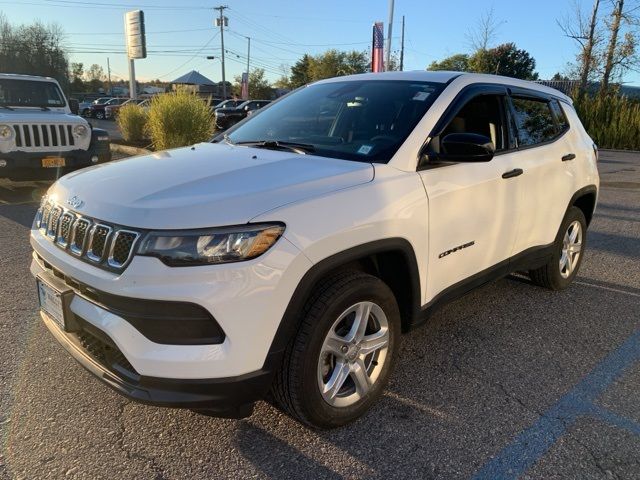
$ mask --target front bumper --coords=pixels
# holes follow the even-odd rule
[[[89,149],[85,150],[74,150],[58,152],[53,151],[45,153],[41,152],[33,152],[17,151],[5,153],[0,153],[0,160],[6,161],[6,166],[0,168],[0,178],[8,178],[18,180],[49,180],[56,179],[70,172],[99,163],[107,162],[111,160],[110,144],[109,140],[97,140],[98,133],[92,137]],[[42,166],[42,159],[52,156],[65,158],[65,167],[47,168]],[[98,158],[97,162],[91,161],[94,156]],[[108,136],[107,132],[103,132],[100,136]]]
[[[240,416],[250,410],[248,406],[265,395],[281,359],[282,349],[272,350],[272,343],[293,291],[311,263],[284,237],[269,251],[257,259],[239,264],[198,267],[172,268],[152,257],[136,257],[122,274],[104,271],[77,259],[54,245],[37,230],[31,230],[31,242],[35,251],[31,269],[34,276],[48,275],[72,288],[73,297],[69,305],[69,313],[83,325],[82,332],[110,347],[110,351],[120,353],[119,364],[99,359],[80,344],[77,332],[64,332],[43,314],[44,322],[61,344],[86,368],[114,389],[134,400],[161,406],[184,407],[207,411],[218,416]],[[95,302],[76,287],[79,282],[99,291],[139,299],[197,303],[209,311],[224,332],[224,342],[215,344],[181,345],[154,342],[145,336],[121,315]],[[232,407],[242,405],[239,411]]]

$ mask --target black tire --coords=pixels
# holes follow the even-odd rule
[[[571,284],[578,272],[583,259],[586,246],[587,233],[587,226],[585,217],[582,211],[576,207],[571,207],[567,212],[558,232],[554,245],[554,251],[553,256],[547,264],[539,268],[529,271],[529,275],[533,283],[542,287],[554,290],[562,290],[566,288]],[[575,265],[569,275],[565,277],[561,274],[560,262],[563,251],[565,234],[570,226],[576,221],[580,223],[581,229],[581,249]]]
[[[318,428],[334,428],[348,424],[364,414],[381,395],[387,383],[395,362],[396,353],[398,349],[401,331],[401,321],[397,302],[390,288],[377,277],[356,271],[347,271],[327,279],[316,288],[303,309],[301,325],[285,352],[282,366],[276,377],[272,390],[272,397],[281,409],[304,424]],[[335,407],[326,402],[322,396],[318,382],[318,365],[324,340],[329,330],[344,311],[358,302],[373,302],[382,309],[388,322],[389,339],[384,364],[377,378],[366,395],[350,406]]]
[[[104,112],[100,111],[97,111],[95,114],[95,118],[101,120],[105,118],[105,116]]]

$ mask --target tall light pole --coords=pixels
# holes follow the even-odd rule
[[[391,55],[391,50],[392,30],[394,10],[394,0],[389,0],[389,14],[388,31],[388,35],[386,49],[385,70],[389,70],[390,61]]]
[[[400,71],[403,71],[404,65],[404,45],[405,25],[405,17],[403,14],[402,19],[402,29],[401,42],[400,63]]]
[[[220,28],[221,40],[221,62],[222,72],[223,94],[223,100],[227,99],[226,89],[225,66],[225,60],[224,37],[224,29],[225,23],[228,24],[226,17],[224,17],[224,10],[229,6],[219,6],[214,8],[214,9],[219,11],[219,17],[216,22]]]

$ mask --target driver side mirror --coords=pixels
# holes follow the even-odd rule
[[[78,115],[79,111],[79,103],[77,99],[70,98],[68,99],[69,107],[70,109],[72,114],[77,115]]]
[[[495,152],[495,147],[491,139],[483,135],[472,133],[452,133],[447,135],[442,139],[441,144],[440,153],[429,154],[431,157],[437,160],[449,162],[488,162],[492,160]]]

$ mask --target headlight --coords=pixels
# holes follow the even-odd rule
[[[73,126],[73,135],[77,137],[82,137],[87,135],[88,133],[88,128],[84,125],[80,124]]]
[[[217,228],[205,230],[181,231],[166,231],[150,232],[141,243],[138,251],[138,255],[157,257],[164,263],[170,266],[184,266],[218,264],[250,260],[266,252],[278,239],[284,231],[285,225],[278,223],[268,224],[249,224],[244,226]]]
[[[0,140],[7,141],[12,139],[14,135],[14,130],[8,125],[0,125]]]

